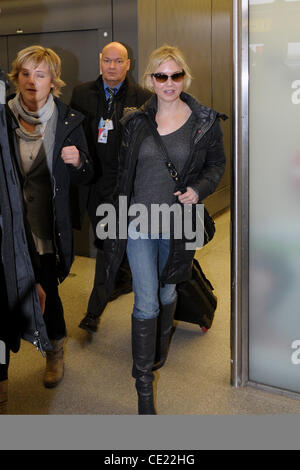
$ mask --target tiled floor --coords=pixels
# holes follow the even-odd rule
[[[103,314],[98,333],[92,337],[77,327],[85,311],[93,279],[94,259],[77,257],[72,268],[71,274],[60,288],[64,306],[68,332],[65,360],[65,376],[63,382],[54,390],[45,389],[42,384],[42,377],[45,360],[30,344],[23,342],[21,351],[12,357],[10,372],[10,390],[9,410],[11,414],[43,414],[135,415],[137,411],[136,394],[131,371],[131,356],[130,329],[133,295],[129,294],[110,303]],[[165,366],[155,373],[155,383],[157,407],[159,415],[232,415],[300,413],[300,401],[249,388],[235,389],[230,386],[230,264],[229,233],[230,217],[228,211],[216,218],[217,231],[214,240],[197,254],[205,273],[214,286],[218,299],[218,307],[212,329],[204,335],[198,326],[179,322],[173,337],[168,360]]]

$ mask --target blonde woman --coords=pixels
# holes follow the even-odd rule
[[[66,335],[66,328],[63,309],[58,290],[58,281],[62,282],[69,272],[73,259],[72,231],[69,204],[69,183],[80,184],[88,182],[92,176],[92,169],[88,159],[88,150],[82,127],[83,116],[70,108],[58,99],[64,84],[61,78],[61,60],[53,50],[38,45],[34,45],[20,51],[13,63],[9,77],[16,87],[16,96],[7,103],[13,118],[8,122],[10,137],[15,143],[16,153],[15,157],[25,200],[26,214],[40,261],[40,282],[46,294],[46,301],[44,319],[53,350],[46,353],[47,361],[44,383],[46,387],[55,387],[61,380],[64,372],[63,353],[63,346]]]
[[[128,240],[107,240],[106,245],[107,269],[107,288],[110,289],[123,252],[126,248],[133,279],[133,288],[135,296],[132,318],[132,334],[133,376],[136,380],[139,414],[156,414],[153,396],[153,370],[161,367],[166,360],[176,305],[176,284],[189,278],[194,251],[187,250],[184,237],[177,239],[174,235],[176,227],[172,224],[153,226],[150,214],[154,206],[165,204],[169,206],[177,202],[179,206],[200,202],[216,189],[225,168],[225,157],[218,113],[202,105],[190,95],[184,92],[191,82],[191,74],[181,51],[176,47],[165,45],[152,52],[144,77],[144,85],[156,94],[141,109],[132,112],[123,118],[123,144],[121,150],[118,195],[127,196],[131,209],[134,203],[146,209],[148,220],[147,233],[137,224],[135,219],[129,217]],[[162,157],[161,150],[156,140],[157,136],[163,143],[177,172],[181,175],[185,189],[178,187]]]

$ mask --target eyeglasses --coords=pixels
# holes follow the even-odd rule
[[[168,80],[169,76],[171,78],[173,82],[177,83],[182,81],[185,75],[185,71],[181,71],[183,72],[177,72],[171,75],[169,75],[161,73],[152,73],[151,76],[155,78],[155,80],[159,83],[164,83]]]

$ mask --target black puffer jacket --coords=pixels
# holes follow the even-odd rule
[[[58,111],[58,118],[55,136],[55,144],[53,154],[52,177],[53,211],[54,218],[53,237],[55,245],[57,258],[57,275],[60,282],[68,275],[74,258],[73,247],[73,238],[70,207],[70,183],[77,185],[89,183],[93,176],[93,167],[88,156],[88,148],[82,125],[84,116],[63,103],[55,97],[55,101]],[[66,165],[61,157],[61,151],[64,146],[72,146],[76,146],[80,152],[80,156],[82,164],[78,170],[71,165]],[[16,140],[15,131],[17,124],[12,115],[8,121],[8,128],[11,144],[11,148],[15,148],[15,154],[16,164],[19,168],[19,178],[22,183],[22,172],[20,166],[20,159]]]
[[[225,169],[225,155],[223,143],[223,136],[220,124],[220,118],[225,119],[226,117],[209,108],[205,107],[190,95],[182,92],[181,99],[187,103],[196,117],[196,122],[192,137],[190,154],[181,174],[185,186],[190,186],[198,192],[200,202],[216,189]],[[119,178],[116,196],[116,209],[118,214],[118,196],[127,196],[127,201],[131,201],[131,195],[133,190],[135,173],[140,146],[142,142],[149,134],[149,129],[146,123],[146,115],[150,116],[154,124],[157,110],[157,99],[155,95],[138,110],[123,118],[122,123],[124,127],[123,140],[120,155],[120,165]],[[195,250],[186,250],[186,238],[176,239],[171,236],[170,255],[160,279],[161,283],[169,283],[176,284],[190,277],[191,265]],[[117,238],[116,240],[105,240],[107,290],[110,291],[121,259],[126,248],[126,240]]]

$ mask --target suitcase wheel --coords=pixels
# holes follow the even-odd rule
[[[201,328],[204,333],[207,333],[208,330],[203,326]]]

